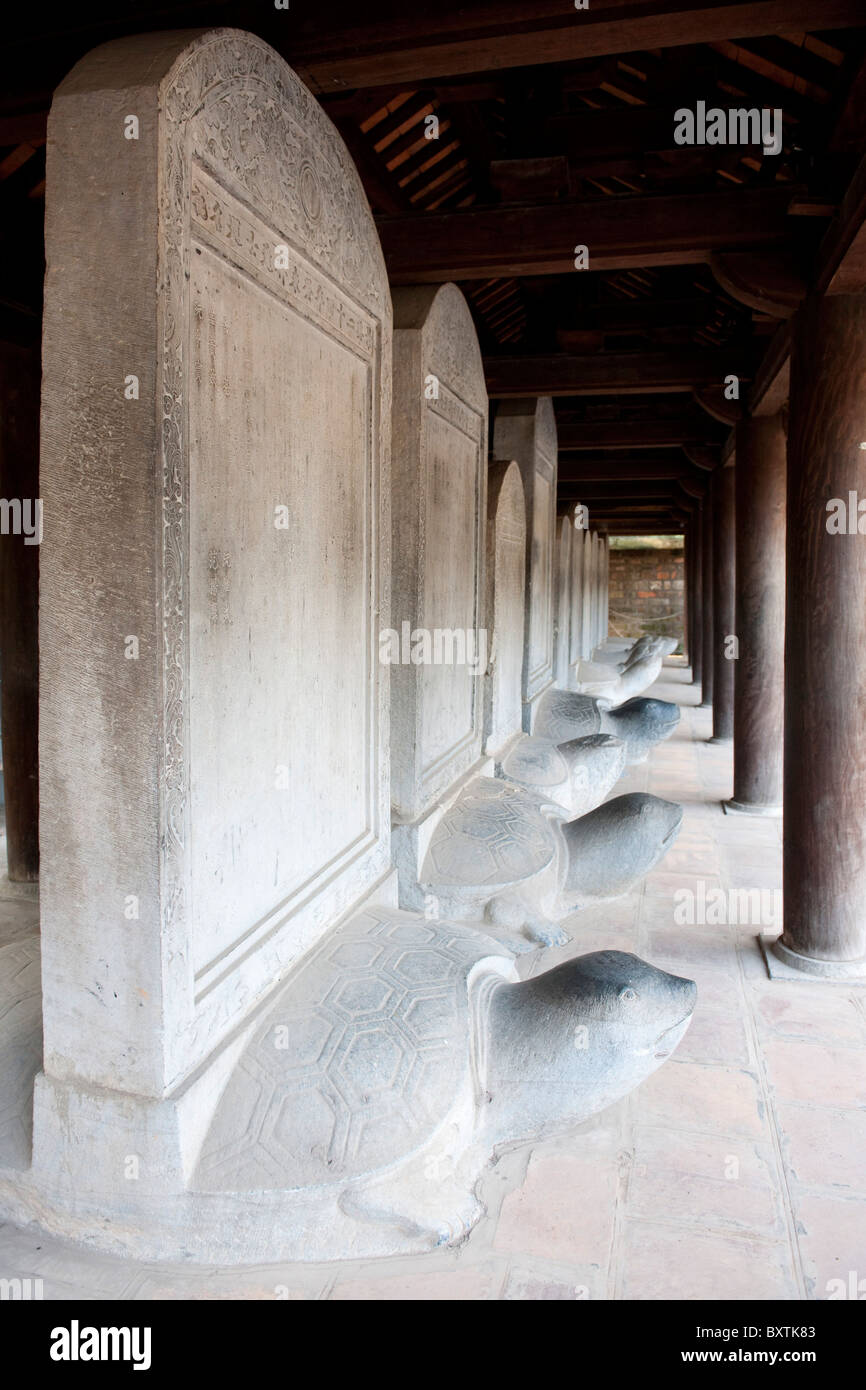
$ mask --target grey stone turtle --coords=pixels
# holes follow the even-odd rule
[[[616,797],[584,815],[568,820],[526,791],[499,780],[479,778],[469,785],[446,811],[433,834],[421,870],[421,885],[435,903],[435,916],[476,924],[493,935],[503,936],[513,950],[562,945],[569,939],[562,920],[589,903],[616,898],[630,890],[665,854],[678,833],[682,819],[682,807],[648,794],[636,793]]]
[[[570,739],[597,733],[608,733],[623,740],[627,747],[626,763],[632,764],[644,761],[655,744],[670,736],[679,722],[680,712],[676,704],[647,697],[632,698],[614,709],[606,709],[593,697],[573,692],[554,689],[545,693],[540,699],[533,733],[561,744]]]
[[[625,766],[626,747],[623,741],[608,734],[595,734],[556,744],[540,737],[523,736],[510,746],[496,767],[496,775],[530,791],[542,799],[553,800],[572,816],[584,815],[602,802],[616,783]]]
[[[495,1150],[576,1124],[622,1096],[658,1067],[683,1035],[694,1007],[695,986],[628,955],[608,951],[578,958],[525,983],[518,980],[509,953],[475,930],[382,908],[359,913],[331,935],[290,976],[247,1039],[205,1136],[193,1185],[199,1193],[220,1192],[220,1212],[235,1203],[239,1221],[254,1212],[260,1228],[259,1258],[324,1259],[418,1250],[461,1240],[482,1211],[474,1192],[478,1177]],[[293,1244],[281,1244],[280,1229],[290,1206]]]
[[[558,827],[566,812],[551,799],[499,779],[479,777],[470,783],[444,813],[432,835],[420,872],[421,887],[435,900],[436,915],[462,922],[487,923],[481,929],[504,930],[512,949],[524,950],[533,945],[563,945],[569,938],[550,916],[566,872],[564,841]]]
[[[680,805],[646,793],[629,793],[611,799],[589,814],[566,824],[562,830],[567,846],[568,871],[561,895],[565,911],[572,912],[596,902],[608,900],[626,893],[658,863],[674,842],[682,825],[683,809]]]
[[[589,671],[579,668],[580,681],[579,691],[598,700],[600,709],[615,708],[629,699],[640,695],[654,683],[661,672],[663,659],[660,653],[651,651],[642,657],[624,666],[620,672],[596,666]],[[597,678],[600,671],[601,679]]]

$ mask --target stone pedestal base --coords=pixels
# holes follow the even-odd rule
[[[819,981],[825,983],[844,983],[861,982],[866,984],[866,960],[848,962],[824,960],[804,956],[792,951],[781,943],[780,939],[772,936],[762,936],[757,940],[770,978],[791,981]]]
[[[782,805],[776,805],[764,806],[741,803],[731,798],[721,803],[725,814],[740,814],[772,818],[780,818],[782,814]]]

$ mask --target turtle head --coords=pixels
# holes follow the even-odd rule
[[[590,1117],[632,1090],[669,1057],[687,1029],[698,994],[694,982],[659,969],[633,955],[618,951],[602,951],[580,956],[530,980],[502,984],[491,996],[486,1091],[488,1099],[486,1121],[494,1130],[493,1142],[499,1144],[565,1128]]]

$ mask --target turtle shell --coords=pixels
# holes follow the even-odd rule
[[[528,735],[518,740],[502,760],[502,771],[504,776],[525,785],[542,788],[556,788],[569,779],[569,766],[562,754],[550,740]]]
[[[536,736],[547,738],[556,743],[561,743],[601,732],[601,718],[595,699],[589,696],[555,689],[547,692],[540,700],[533,731]]]
[[[331,933],[294,971],[260,1021],[234,1069],[203,1144],[194,1186],[201,1190],[244,1191],[306,1187],[348,1181],[393,1165],[424,1146],[472,1086],[469,974],[486,959],[492,973],[514,976],[511,952],[477,931],[384,908],[362,912]]]
[[[434,831],[421,871],[421,881],[435,892],[450,889],[481,889],[494,892],[525,882],[550,864],[556,852],[556,842],[548,820],[540,810],[533,795],[504,781],[491,778],[475,778],[445,813]]]

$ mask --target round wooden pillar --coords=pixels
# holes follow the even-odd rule
[[[702,507],[701,540],[703,584],[702,591],[702,690],[701,707],[711,707],[713,702],[714,654],[713,589],[713,547],[712,494],[710,489],[706,494]]]
[[[714,629],[713,648],[714,665],[713,688],[713,742],[729,741],[733,736],[734,700],[734,659],[728,639],[735,636],[735,471],[733,467],[722,467],[716,471],[713,480],[713,618]]]
[[[702,597],[703,573],[702,517],[698,510],[688,531],[688,540],[691,557],[691,575],[688,599],[690,620],[690,643],[689,654],[693,684],[701,684],[703,677],[703,601]]]
[[[741,421],[736,427],[736,515],[740,520],[736,528],[736,633],[739,645],[738,659],[734,663],[734,790],[730,808],[755,814],[780,814],[782,799],[784,669],[786,438],[780,414]]]
[[[787,572],[784,764],[784,931],[774,950],[788,965],[818,976],[866,976],[866,505],[866,297],[834,296],[806,302],[797,315],[793,338],[788,449]]]

